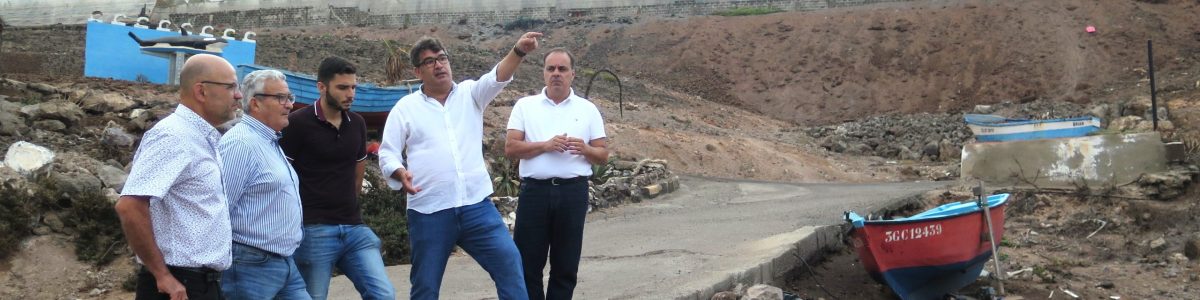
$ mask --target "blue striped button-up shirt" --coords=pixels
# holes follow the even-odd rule
[[[233,241],[285,256],[291,256],[302,240],[302,210],[297,175],[285,158],[278,143],[279,134],[254,118],[247,116],[220,139],[220,153],[224,161],[223,168],[225,190],[229,201],[230,220],[232,225]]]

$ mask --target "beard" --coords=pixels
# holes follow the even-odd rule
[[[348,107],[344,108],[340,105],[340,100],[336,99],[330,94],[328,90],[322,96],[322,101],[324,101],[331,107],[339,111],[343,112],[348,110]]]

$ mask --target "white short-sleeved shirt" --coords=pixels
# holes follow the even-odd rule
[[[495,68],[477,80],[468,80],[454,85],[444,104],[420,92],[412,93],[400,99],[390,112],[384,128],[379,154],[380,166],[390,188],[397,190],[402,189],[402,183],[390,177],[396,169],[405,168],[402,150],[407,152],[407,169],[413,174],[413,184],[423,190],[408,197],[408,208],[424,214],[429,214],[446,209],[479,203],[494,191],[482,154],[483,111],[511,80],[502,82],[497,81]]]
[[[547,97],[544,87],[541,94],[525,97],[518,100],[513,108],[506,129],[523,131],[527,142],[540,142],[549,140],[557,135],[565,134],[569,137],[579,138],[587,142],[606,137],[603,120],[596,106],[591,102],[574,94],[573,89],[567,99],[557,104]],[[530,177],[538,179],[559,178],[568,178],[592,175],[591,165],[583,155],[577,155],[564,152],[546,152],[529,159],[521,159],[519,166],[520,177]]]
[[[222,164],[218,149],[220,135],[216,129],[187,107],[179,105],[174,112],[145,133],[133,159],[131,170],[121,195],[150,197],[150,215],[152,230],[165,262],[169,266],[198,268],[205,267],[217,270],[225,270],[231,265],[231,227],[228,208],[221,175]]]

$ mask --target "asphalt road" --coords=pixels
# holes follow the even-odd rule
[[[799,184],[689,177],[682,177],[679,191],[658,198],[590,214],[585,230],[585,238],[576,299],[669,299],[690,297],[703,290],[718,287],[733,274],[745,273],[751,267],[780,255],[782,248],[789,247],[808,236],[817,228],[842,223],[842,211],[868,212],[891,205],[915,194],[947,186],[942,182],[925,182],[870,184]],[[441,299],[496,299],[495,288],[487,274],[468,255],[457,254],[452,256],[443,283]],[[408,299],[408,265],[387,267],[400,299]],[[330,291],[330,299],[358,299],[358,294],[346,277],[334,278]]]

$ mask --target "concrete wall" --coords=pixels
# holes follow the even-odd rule
[[[1008,142],[976,143],[963,146],[961,172],[963,180],[981,180],[991,186],[1024,185],[1032,184],[1040,187],[1073,188],[1084,183],[1091,187],[1116,186],[1132,182],[1145,173],[1161,172],[1167,169],[1164,146],[1158,133],[1140,133],[1136,134],[1112,134],[1082,137]]]
[[[0,15],[6,23],[15,26],[48,25],[57,23],[70,24],[84,24],[93,11],[102,11],[109,17],[104,20],[111,20],[112,12],[136,16],[144,5],[150,10],[155,6],[155,0],[73,0],[69,1],[63,0],[0,0]]]
[[[337,0],[227,0],[220,2],[193,0],[154,0],[46,0],[0,0],[0,15],[10,24],[18,26],[44,25],[59,23],[83,23],[91,12],[97,10],[104,12],[107,19],[116,14],[136,15],[144,4],[157,17],[165,16],[177,25],[186,22],[203,25],[227,26],[238,28],[322,25],[361,26],[394,26],[447,23],[462,21],[488,23],[506,23],[522,17],[549,20],[589,17],[617,18],[704,15],[737,7],[773,7],[789,11],[803,11],[911,0],[745,0],[741,1],[699,0],[504,0],[461,0],[457,1],[435,0],[373,0],[359,1]]]

